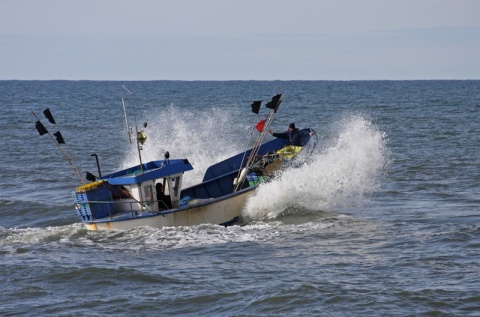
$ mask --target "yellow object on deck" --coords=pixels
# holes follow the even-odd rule
[[[100,181],[97,181],[87,184],[77,187],[76,190],[77,193],[84,193],[91,190],[95,189],[99,186],[105,181],[102,180],[98,180]]]
[[[288,145],[283,148],[277,151],[276,154],[284,155],[283,156],[284,158],[288,159],[292,158],[298,154],[302,149],[302,147],[300,146]]]

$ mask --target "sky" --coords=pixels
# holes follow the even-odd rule
[[[77,80],[389,80],[444,79],[480,79],[480,0],[208,0],[0,0],[0,80],[50,80],[54,79]]]

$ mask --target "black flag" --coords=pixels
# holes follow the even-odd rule
[[[86,179],[93,182],[96,181],[96,176],[90,173],[91,172],[86,172]]]
[[[272,99],[268,104],[267,102],[266,107],[270,109],[274,109],[274,112],[277,112],[279,106],[282,100],[282,94],[277,94],[276,96],[272,97]]]
[[[56,124],[54,119],[49,109],[50,108],[48,108],[43,111],[43,112],[45,116],[49,121],[50,123],[55,124]]]
[[[259,112],[259,111],[261,104],[262,101],[254,101],[251,106],[252,108],[252,112],[254,112],[256,114],[260,113]]]
[[[47,134],[48,132],[47,130],[39,120],[37,120],[35,124],[35,126],[41,136],[42,135]]]
[[[53,134],[56,138],[57,142],[60,144],[65,144],[65,142],[62,135],[61,135],[60,131],[58,131]]]

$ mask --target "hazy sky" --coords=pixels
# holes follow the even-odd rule
[[[0,0],[0,79],[49,79],[144,80],[164,79],[175,80],[276,80],[302,79],[309,80],[419,79],[480,79],[480,0],[238,0],[170,0]]]

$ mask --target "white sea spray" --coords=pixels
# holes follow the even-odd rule
[[[212,107],[203,111],[191,111],[172,104],[147,115],[150,119],[146,128],[147,140],[143,146],[142,159],[144,163],[153,160],[163,159],[166,151],[170,152],[170,158],[187,158],[194,168],[184,179],[184,188],[202,181],[206,169],[213,164],[229,157],[243,150],[240,138],[236,138],[232,131],[242,124],[235,122],[236,115],[232,114],[232,110],[227,110],[216,107]],[[138,164],[139,159],[137,149],[133,145],[129,150],[123,163],[122,168]]]
[[[287,169],[271,182],[263,184],[258,188],[256,195],[249,200],[243,212],[243,216],[248,219],[275,218],[289,210],[307,209],[312,210],[333,210],[339,207],[347,207],[352,205],[361,204],[367,195],[375,192],[379,189],[381,176],[389,162],[389,151],[387,147],[387,136],[374,125],[371,120],[360,114],[350,114],[333,125],[331,136],[324,145],[320,144],[314,159],[299,168]],[[297,208],[291,209],[292,205]]]

